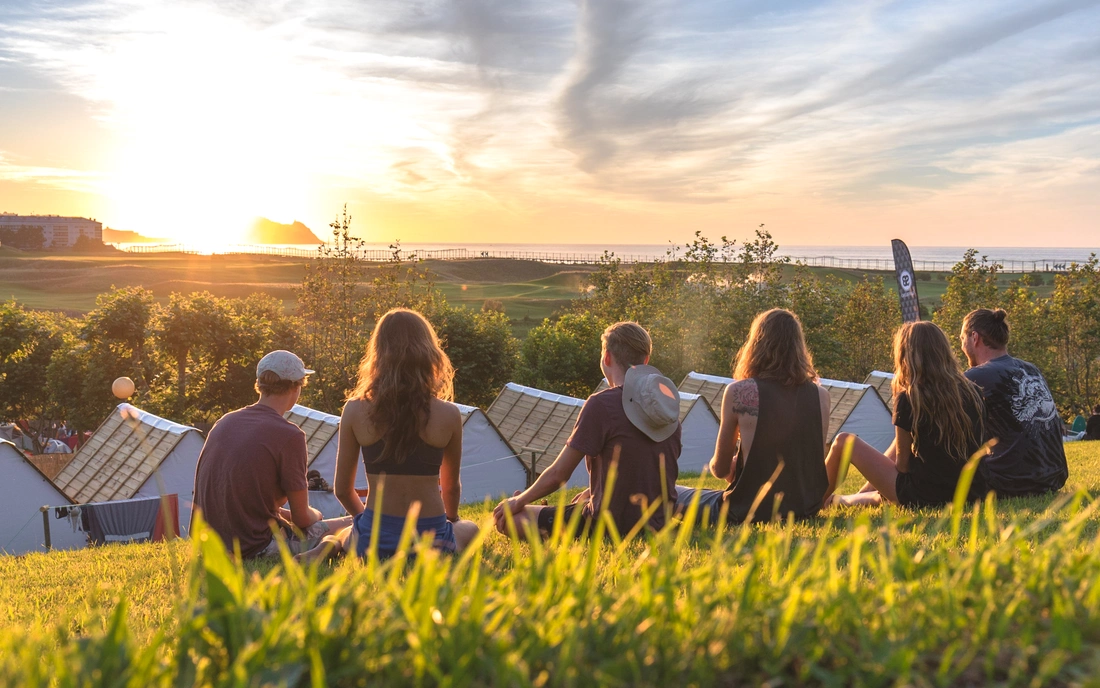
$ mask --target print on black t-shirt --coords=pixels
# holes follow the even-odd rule
[[[986,437],[999,440],[980,466],[989,487],[1002,495],[1015,496],[1044,493],[1059,489],[1065,484],[1068,474],[1062,436],[1062,422],[1046,382],[1036,365],[1005,355],[968,370],[965,375],[982,389],[987,411]]]

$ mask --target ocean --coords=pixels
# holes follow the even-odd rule
[[[446,252],[455,256],[522,257],[518,254],[546,254],[596,257],[606,250],[629,261],[664,258],[672,244],[542,244],[520,243],[466,243],[448,242],[428,243],[410,242],[400,244],[403,252],[423,251]],[[892,261],[892,251],[889,243],[871,246],[806,245],[779,246],[779,255],[820,264],[851,262],[854,268],[862,264],[869,267],[880,261]],[[979,255],[1004,265],[1042,263],[1064,264],[1087,261],[1092,253],[1100,256],[1100,248],[1062,247],[976,247]],[[922,269],[919,264],[946,264],[948,268],[962,258],[968,247],[914,246],[909,247],[917,269]],[[309,245],[268,245],[267,249],[290,249],[313,252],[318,246]],[[363,247],[370,251],[387,251],[389,243],[368,243]],[[247,251],[250,247],[224,247],[226,252]],[[122,249],[139,245],[119,244]],[[185,245],[174,245],[178,248],[189,248]]]

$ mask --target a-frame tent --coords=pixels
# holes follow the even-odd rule
[[[829,391],[831,399],[830,419],[827,441],[830,445],[836,435],[843,431],[857,435],[880,451],[885,452],[895,437],[891,412],[872,385],[821,378],[818,382]],[[709,375],[692,372],[686,376],[680,390],[693,390],[709,399],[715,399],[717,404],[714,408],[719,410],[725,386],[733,382],[733,378]]]
[[[682,449],[677,465],[679,472],[701,473],[706,470],[715,448],[719,427],[719,418],[708,400],[700,394],[688,392],[680,389],[680,416]],[[610,388],[604,378],[597,387],[594,394]]]
[[[462,503],[471,503],[498,499],[503,496],[511,496],[517,490],[523,490],[527,484],[527,471],[501,433],[481,408],[458,404],[463,420],[462,462],[460,472],[462,487]]]
[[[521,463],[526,466],[533,464],[534,477],[543,472],[557,457],[571,433],[585,400],[511,383],[507,383],[487,411],[487,416],[497,428]],[[582,461],[567,482],[567,487],[587,487],[589,480],[587,468]]]
[[[172,494],[178,494],[180,534],[186,536],[190,525],[196,464],[204,442],[203,435],[195,428],[178,424],[124,403],[116,408],[77,452],[73,459],[55,478],[54,483],[75,504],[107,502]]]
[[[679,386],[679,392],[684,393],[698,394],[706,399],[717,416],[720,417],[721,405],[724,392],[729,383],[733,381],[732,378],[700,373],[693,371],[687,374]]]
[[[53,507],[73,504],[12,442],[0,439],[0,472],[4,476],[0,483],[0,552],[8,554],[20,554],[37,551],[45,551],[45,537],[41,507],[48,506]],[[58,521],[58,526],[51,525],[52,547],[59,549],[73,549],[83,547],[86,543],[85,533],[69,527],[67,522]],[[47,511],[47,518],[53,516]]]
[[[890,410],[893,411],[894,400],[891,386],[894,378],[894,373],[875,370],[869,374],[864,383],[873,387]]]

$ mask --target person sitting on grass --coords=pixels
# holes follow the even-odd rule
[[[982,448],[985,414],[980,389],[966,378],[944,332],[932,322],[910,322],[901,326],[894,338],[895,377],[893,381],[895,440],[885,455],[855,435],[843,432],[837,435],[826,459],[831,503],[844,505],[879,504],[883,500],[906,506],[939,506],[952,501],[962,469],[969,459]],[[833,495],[845,452],[850,452],[850,463],[869,481],[863,491],[851,496]],[[968,499],[979,499],[987,491],[981,474],[976,472],[970,487]]]
[[[963,350],[971,367],[965,376],[981,388],[988,415],[988,435],[997,438],[997,443],[981,466],[983,477],[991,489],[1003,496],[1022,496],[1048,493],[1062,488],[1068,477],[1068,466],[1063,443],[1063,423],[1046,381],[1035,365],[1008,355],[1007,349],[1010,333],[1004,310],[977,309],[964,318],[960,335]]]
[[[1084,439],[1091,440],[1100,440],[1100,403],[1093,408],[1092,414],[1088,419],[1086,423],[1086,433]]]
[[[383,559],[394,556],[407,518],[416,519],[416,533],[432,533],[435,548],[452,553],[460,551],[475,538],[479,528],[471,521],[458,519],[458,509],[461,499],[460,471],[463,427],[460,410],[451,402],[454,370],[431,324],[418,312],[399,308],[389,311],[377,322],[359,369],[358,383],[343,409],[339,430],[334,494],[354,520],[350,528],[326,538],[323,543],[299,558],[308,561],[353,550],[361,557],[366,556],[373,535],[377,540],[377,556]],[[361,450],[369,486],[366,504],[361,501],[354,485]]]
[[[725,490],[677,487],[677,508],[682,513],[698,495],[701,521],[715,523],[724,508],[728,524],[785,518],[791,513],[797,518],[813,517],[821,508],[828,486],[824,457],[831,405],[830,393],[816,382],[817,377],[798,317],[788,310],[775,309],[759,314],[752,323],[748,338],[736,356],[734,373],[736,380],[727,386],[722,400],[720,429],[709,471],[729,484]],[[758,504],[757,497],[766,484],[768,488]]]
[[[557,458],[528,489],[500,503],[493,512],[497,531],[509,536],[508,513],[521,533],[530,523],[544,536],[551,533],[557,520],[567,524],[576,510],[580,509],[578,537],[588,534],[604,508],[609,513],[620,535],[625,536],[640,522],[647,507],[658,505],[644,526],[657,531],[665,526],[669,503],[674,499],[679,457],[682,449],[679,416],[679,394],[674,383],[648,363],[653,346],[648,332],[635,322],[619,322],[608,327],[603,333],[600,366],[611,387],[587,398],[572,432]],[[583,458],[590,474],[588,490],[561,511],[555,506],[532,506],[533,502],[552,494],[567,482]],[[609,472],[617,465],[615,483],[608,489]]]
[[[304,551],[318,544],[323,537],[349,525],[350,518],[323,519],[319,511],[308,505],[307,446],[304,431],[283,417],[297,402],[308,375],[312,373],[294,353],[280,350],[266,354],[257,365],[256,390],[260,396],[256,404],[225,414],[210,430],[196,465],[194,497],[195,509],[231,550],[237,543],[242,557],[278,556],[279,550],[272,526],[281,531],[292,554]]]

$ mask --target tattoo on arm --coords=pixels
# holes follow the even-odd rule
[[[730,399],[730,410],[738,414],[757,417],[759,412],[759,394],[757,386],[754,380],[750,379],[737,382],[728,388],[727,395]]]

